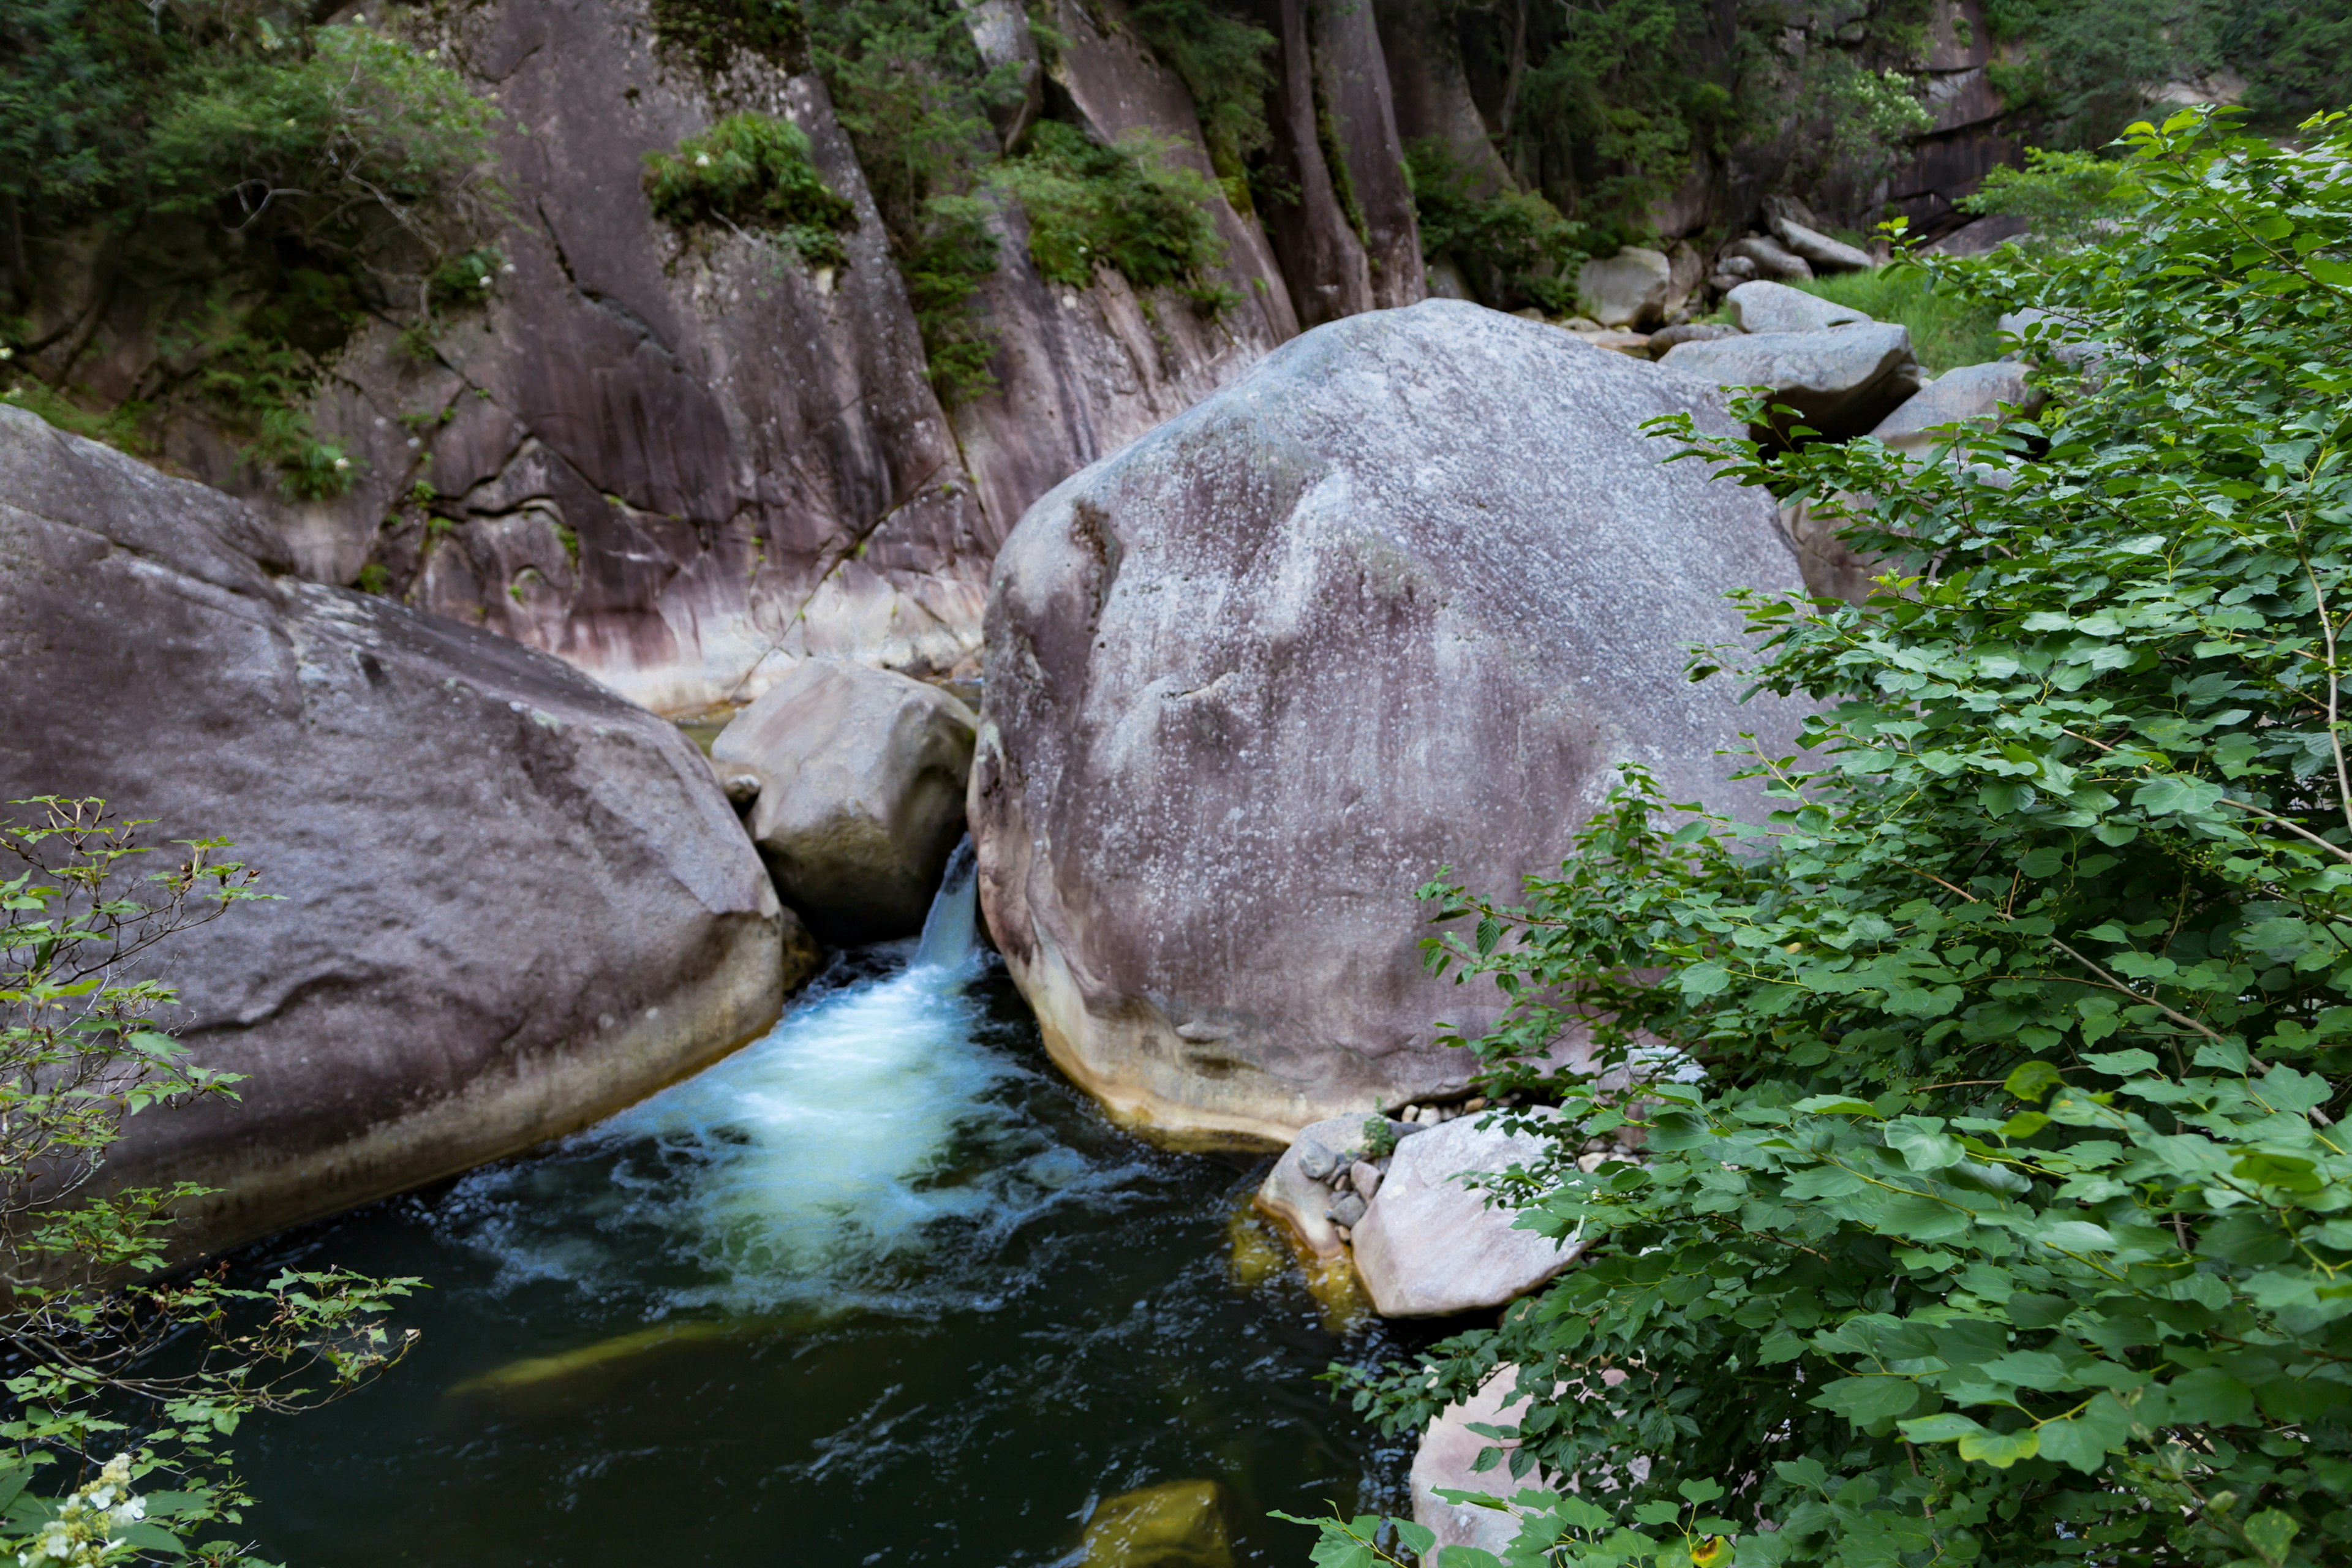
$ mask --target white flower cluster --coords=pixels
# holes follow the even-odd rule
[[[128,1543],[117,1533],[144,1518],[145,1502],[130,1492],[131,1456],[120,1453],[104,1466],[96,1480],[63,1500],[57,1517],[45,1527],[32,1546],[17,1554],[19,1568],[97,1568],[119,1561]]]

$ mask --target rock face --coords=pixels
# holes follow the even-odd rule
[[[1588,315],[1607,327],[1648,327],[1662,321],[1676,291],[1673,263],[1664,253],[1640,247],[1623,247],[1612,258],[1587,260],[1578,275],[1578,295]]]
[[[1462,1181],[1464,1173],[1494,1173],[1538,1160],[1547,1150],[1543,1140],[1465,1116],[1401,1142],[1378,1192],[1352,1233],[1355,1268],[1376,1309],[1383,1317],[1448,1316],[1497,1306],[1528,1293],[1573,1262],[1579,1248],[1515,1226],[1515,1211],[1487,1205],[1486,1193]]]
[[[1834,327],[1869,321],[1873,319],[1857,310],[1836,304],[1785,284],[1765,279],[1740,284],[1726,296],[1725,306],[1740,331],[1750,333],[1822,331]]]
[[[992,366],[1001,390],[956,408],[951,419],[970,484],[988,521],[990,552],[1032,502],[1060,480],[1208,395],[1299,330],[1290,291],[1265,232],[1218,195],[1211,210],[1227,255],[1217,279],[1239,302],[1213,319],[1170,289],[1142,295],[1107,268],[1086,290],[1046,284],[1028,259],[1028,221],[1017,204],[997,202],[998,266],[979,291],[982,309],[1001,346]],[[1053,86],[1088,134],[1106,142],[1140,130],[1163,140],[1177,159],[1205,178],[1213,174],[1191,98],[1180,79],[1141,48],[1119,0],[1058,0],[1050,16],[1063,42],[1055,58]],[[977,620],[954,620],[966,649],[977,647]],[[902,661],[870,659],[920,674],[931,671]]]
[[[442,335],[433,363],[418,367],[383,338],[347,351],[338,369],[350,405],[321,422],[330,437],[355,442],[371,479],[390,486],[309,510],[333,548],[303,552],[305,574],[346,584],[372,562],[407,602],[551,651],[645,705],[673,711],[755,694],[802,656],[848,658],[919,671],[948,669],[972,651],[988,563],[1004,527],[990,525],[926,375],[920,336],[862,174],[821,79],[739,54],[720,101],[690,67],[657,53],[642,9],[619,0],[514,0],[445,14],[439,43],[501,110],[498,172],[515,199],[497,245],[511,264],[479,312]],[[776,114],[807,132],[817,171],[858,215],[844,268],[812,270],[732,233],[681,235],[656,219],[641,187],[644,161],[735,110]]]
[[[101,794],[125,816],[156,818],[150,841],[219,834],[284,901],[254,905],[177,938],[156,956],[185,1002],[169,1019],[205,1065],[250,1075],[240,1101],[133,1117],[109,1168],[126,1185],[186,1179],[223,1189],[194,1214],[193,1240],[219,1247],[426,1182],[576,1128],[714,1058],[767,1027],[816,957],[797,921],[782,910],[707,766],[681,734],[540,652],[369,596],[277,575],[291,565],[278,540],[240,504],[0,406],[0,659],[39,677],[0,684],[0,794]]]
[[[720,731],[709,753],[724,777],[745,772],[761,781],[748,825],[782,896],[823,942],[846,946],[919,932],[946,862],[964,831],[964,797],[977,721],[962,703],[944,691],[894,672],[831,661],[803,661]]]
[[[1918,370],[1906,327],[1864,321],[1824,331],[1757,333],[1677,345],[1660,363],[1668,370],[1729,387],[1762,385],[1771,389],[1775,402],[1795,407],[1802,422],[1831,440],[1864,433],[1919,389]]]
[[[1284,1142],[1309,1122],[1460,1085],[1469,1066],[1430,1044],[1433,1019],[1479,1022],[1465,994],[1423,974],[1413,889],[1446,863],[1475,885],[1500,889],[1559,856],[1629,760],[1654,767],[1672,796],[1756,808],[1713,752],[1747,729],[1786,746],[1795,715],[1767,699],[1741,707],[1730,684],[1685,681],[1685,647],[1740,636],[1728,589],[1794,587],[1797,571],[1760,493],[1714,484],[1637,426],[1707,396],[1657,367],[1584,346],[1570,333],[1447,300],[1318,328],[1213,399],[1059,488],[1031,510],[999,556],[988,621],[985,709],[970,804],[987,921],[1060,1064],[1122,1118],[1181,1136]]]

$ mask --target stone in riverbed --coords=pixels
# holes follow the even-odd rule
[[[1366,1201],[1362,1195],[1353,1191],[1339,1194],[1330,1204],[1328,1212],[1329,1217],[1335,1225],[1344,1229],[1353,1227],[1360,1222],[1366,1211]]]
[[[154,967],[183,994],[166,1017],[202,1066],[249,1075],[239,1100],[142,1112],[127,1122],[106,1174],[125,1186],[188,1180],[219,1191],[183,1209],[188,1247],[226,1246],[444,1177],[583,1126],[702,1066],[765,1029],[817,957],[797,919],[782,909],[709,767],[683,733],[538,650],[374,596],[291,579],[283,545],[240,503],[0,407],[0,658],[17,678],[0,684],[0,801],[46,793],[105,796],[122,816],[157,819],[148,840],[223,836],[283,901],[247,906],[172,939]]]
[[[1673,348],[1685,342],[1707,342],[1721,338],[1740,335],[1739,327],[1719,322],[1687,322],[1665,328],[1649,337],[1646,347],[1652,358],[1661,358]]]
[[[1357,1192],[1368,1200],[1376,1195],[1384,1173],[1381,1167],[1369,1162],[1359,1160],[1350,1166],[1349,1182]]]
[[[1284,348],[1234,385],[1060,487],[1027,514],[999,557],[987,630],[987,704],[970,797],[983,910],[1057,1062],[1122,1119],[1187,1137],[1287,1143],[1301,1127],[1348,1110],[1459,1094],[1472,1064],[1432,1042],[1432,1017],[1482,1029],[1492,1011],[1424,973],[1412,890],[1436,864],[1496,889],[1560,855],[1630,760],[1653,767],[1670,796],[1760,811],[1753,785],[1729,785],[1718,751],[1749,730],[1785,750],[1794,742],[1794,708],[1685,679],[1685,647],[1744,636],[1728,589],[1795,587],[1800,579],[1762,493],[1713,481],[1642,423],[1681,409],[1727,430],[1711,391],[1622,355],[1591,353],[1559,330],[1451,300],[1334,321]]]
[[[1763,385],[1771,389],[1773,402],[1795,407],[1801,422],[1832,441],[1864,433],[1917,391],[1920,383],[1907,330],[1900,325],[1862,322],[1824,331],[1760,333],[1676,346],[1660,363],[1665,369],[1728,387]]]
[[[761,786],[748,826],[783,897],[822,941],[845,946],[919,932],[943,869],[964,827],[963,798],[976,721],[964,704],[937,688],[896,673],[823,660],[803,662],[728,725],[711,745],[714,764],[759,775]]]
[[[1082,1539],[1078,1568],[1234,1568],[1222,1489],[1213,1479],[1169,1481],[1108,1499],[1096,1508]]]
[[[1462,1181],[1465,1173],[1495,1173],[1538,1160],[1547,1148],[1542,1138],[1465,1117],[1443,1124],[1401,1146],[1353,1237],[1355,1266],[1377,1310],[1386,1317],[1444,1316],[1496,1307],[1532,1291],[1572,1263],[1580,1248],[1515,1226],[1515,1210],[1487,1206],[1487,1194]]]

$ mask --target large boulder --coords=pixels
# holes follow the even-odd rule
[[[1580,268],[1576,284],[1580,301],[1587,315],[1606,327],[1647,327],[1662,321],[1676,294],[1675,266],[1666,255],[1647,247],[1623,247],[1612,258],[1589,259]]]
[[[1652,768],[1670,798],[1765,809],[1717,752],[1748,730],[1783,750],[1794,742],[1795,711],[1767,696],[1741,705],[1735,683],[1685,680],[1686,648],[1741,636],[1732,588],[1793,589],[1799,577],[1762,492],[1715,481],[1642,422],[1685,409],[1726,430],[1707,390],[1549,327],[1446,300],[1328,324],[1281,350],[1232,387],[1056,489],[1028,512],[999,556],[986,630],[985,708],[970,800],[986,919],[1058,1062],[1122,1118],[1184,1136],[1280,1142],[1316,1120],[1460,1088],[1471,1064],[1432,1042],[1434,1019],[1478,1026],[1495,1004],[1424,973],[1415,889],[1443,868],[1503,895],[1528,871],[1557,861],[1629,761]]]
[[[1815,275],[1811,265],[1771,237],[1759,235],[1749,235],[1726,247],[1723,255],[1727,259],[1738,258],[1750,262],[1759,274],[1767,278],[1788,279],[1810,279]]]
[[[1489,1205],[1487,1192],[1466,1178],[1533,1163],[1546,1154],[1546,1143],[1533,1133],[1511,1131],[1487,1118],[1463,1117],[1400,1142],[1385,1174],[1352,1235],[1354,1266],[1375,1308],[1383,1317],[1439,1317],[1497,1307],[1532,1291],[1574,1261],[1580,1247],[1517,1227],[1517,1211]]]
[[[945,691],[896,673],[829,661],[804,661],[729,724],[713,743],[710,755],[724,775],[755,777],[760,789],[748,825],[783,898],[820,940],[841,946],[919,932],[948,858],[964,830],[964,797],[977,721],[964,704]]]
[[[278,540],[238,502],[0,408],[0,653],[13,677],[0,686],[0,800],[47,793],[102,795],[126,816],[154,819],[149,841],[223,835],[280,901],[246,906],[155,951],[155,971],[180,987],[184,1005],[164,1016],[205,1066],[249,1075],[240,1100],[132,1117],[108,1168],[125,1185],[190,1180],[220,1189],[192,1214],[191,1241],[217,1247],[439,1178],[583,1126],[764,1031],[816,953],[774,892],[704,761],[681,733],[541,652],[371,596],[282,576],[292,563]]]
[[[1676,345],[1660,362],[1667,370],[1727,387],[1763,386],[1771,390],[1774,404],[1794,407],[1801,423],[1832,440],[1865,433],[1919,389],[1919,371],[1906,329],[1899,324],[1860,322],[1823,331],[1757,333]]]

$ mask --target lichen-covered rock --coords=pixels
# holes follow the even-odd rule
[[[445,1176],[591,1122],[761,1033],[815,962],[814,947],[776,897],[706,763],[682,734],[541,652],[381,599],[291,578],[282,544],[239,503],[0,408],[0,800],[48,793],[102,795],[126,817],[155,819],[152,840],[221,835],[278,898],[179,935],[154,958],[185,1004],[165,1016],[204,1066],[248,1075],[239,1100],[137,1115],[109,1161],[109,1178],[131,1186],[188,1180],[220,1189],[190,1215],[191,1244],[227,1245]]]
[[[723,729],[709,753],[725,776],[748,772],[761,785],[747,825],[784,899],[822,942],[845,946],[919,932],[946,864],[964,829],[964,798],[976,720],[962,703],[944,690],[897,673],[832,661],[803,661]]]
[[[1477,1004],[1423,971],[1415,889],[1444,864],[1479,887],[1513,888],[1528,867],[1557,859],[1629,761],[1654,768],[1670,797],[1762,808],[1717,751],[1748,730],[1785,749],[1794,739],[1793,710],[1684,678],[1686,647],[1743,635],[1729,589],[1795,587],[1796,569],[1760,492],[1713,481],[1640,425],[1682,408],[1723,429],[1707,393],[1646,363],[1588,349],[1569,333],[1452,300],[1319,327],[1201,405],[1060,487],[1032,510],[1000,553],[988,622],[983,721],[970,800],[986,918],[1059,1063],[1122,1118],[1181,1134],[1285,1142],[1311,1121],[1461,1086],[1470,1064],[1432,1044],[1432,1019],[1477,1024]]]
[[[1486,1119],[1464,1116],[1400,1142],[1377,1194],[1352,1232],[1354,1267],[1376,1310],[1384,1317],[1444,1317],[1498,1306],[1530,1292],[1572,1263],[1580,1248],[1517,1226],[1516,1210],[1488,1205],[1488,1194],[1463,1178],[1536,1163],[1548,1148],[1537,1135],[1484,1124]]]
[[[1832,440],[1864,433],[1919,389],[1919,372],[1906,329],[1895,323],[1858,322],[1824,331],[1754,333],[1705,342],[1685,342],[1670,350],[1660,363],[1666,370],[1727,387],[1763,386],[1771,390],[1773,403],[1794,407],[1801,423]]]

